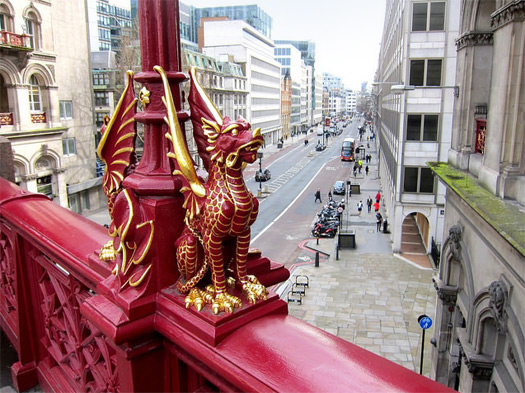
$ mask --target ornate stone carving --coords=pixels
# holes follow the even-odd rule
[[[493,45],[493,32],[482,32],[470,31],[463,34],[456,39],[456,46],[458,51],[466,47],[478,46],[487,45]]]
[[[504,315],[504,309],[506,302],[508,293],[505,284],[501,281],[495,281],[490,284],[489,288],[490,302],[491,313],[497,323],[496,325],[499,331],[505,331],[506,327],[506,319]]]
[[[491,15],[491,25],[495,30],[500,28],[505,25],[512,22],[523,22],[525,19],[525,0],[516,0],[509,3]]]
[[[507,355],[510,362],[516,371],[517,373],[518,371],[518,369],[517,360],[514,353],[512,346],[509,344],[508,348],[508,352]]]
[[[461,246],[460,242],[462,239],[462,228],[458,225],[454,225],[450,227],[449,232],[449,236],[448,238],[450,251],[456,260],[460,260]]]
[[[458,287],[445,285],[441,280],[437,278],[433,278],[434,286],[437,292],[438,297],[442,300],[444,304],[449,305],[455,305],[457,299]]]
[[[464,329],[458,329],[458,334],[460,350],[460,356],[463,360],[469,371],[473,376],[473,379],[490,379],[494,366],[494,361],[489,357],[485,355],[476,353],[466,339],[466,334]]]

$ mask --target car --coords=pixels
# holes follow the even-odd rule
[[[333,195],[345,195],[345,186],[343,181],[336,181],[334,185]]]
[[[315,150],[318,151],[322,151],[326,149],[326,147],[323,143],[319,143],[315,146]]]
[[[255,175],[255,181],[257,182],[261,182],[269,180],[271,177],[271,172],[267,169],[263,170],[258,170]]]

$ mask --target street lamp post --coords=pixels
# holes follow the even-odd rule
[[[258,178],[259,185],[258,197],[262,196],[262,177],[261,179],[262,173],[262,161],[263,153],[261,152],[257,152],[257,156],[259,160],[259,180]]]

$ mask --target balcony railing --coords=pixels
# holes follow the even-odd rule
[[[0,126],[5,125],[12,125],[14,124],[13,113],[0,113]]]
[[[31,122],[34,123],[47,123],[46,112],[41,112],[39,113],[31,113]]]
[[[236,391],[373,392],[377,391],[408,392],[452,392],[447,387],[339,338],[287,315],[287,304],[272,292],[267,301],[246,307],[223,317],[184,308],[184,298],[171,286],[149,296],[147,302],[139,303],[136,316],[126,316],[113,294],[105,291],[104,283],[112,279],[111,264],[100,260],[97,252],[109,239],[107,229],[55,204],[46,196],[26,192],[0,177],[0,325],[18,352],[19,360],[11,368],[15,386],[19,391],[28,389],[38,383],[46,391],[201,391],[213,392]],[[159,228],[164,219],[159,217]]]
[[[31,51],[32,49],[29,44],[30,40],[30,36],[23,34],[17,34],[7,31],[0,31],[0,46],[5,47],[12,48],[10,49],[18,50]]]

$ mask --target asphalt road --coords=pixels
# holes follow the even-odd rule
[[[311,232],[312,224],[322,207],[320,203],[315,201],[314,194],[317,188],[321,189],[323,203],[328,199],[327,195],[337,180],[346,181],[352,171],[353,163],[340,161],[340,149],[343,138],[357,136],[357,122],[353,122],[338,136],[329,138],[327,149],[319,152],[314,150],[318,136],[314,133],[308,135],[310,142],[306,147],[303,143],[286,152],[274,153],[270,159],[265,160],[263,155],[262,165],[263,169],[269,168],[273,174],[269,182],[262,182],[262,189],[268,191],[260,201],[260,208],[257,221],[252,225],[252,247],[264,250],[263,255],[288,267],[297,262],[303,251],[301,246],[307,239],[312,239]],[[254,173],[259,167],[258,161],[245,170],[245,177],[248,187],[256,196],[260,185],[254,181]],[[334,200],[339,200],[344,197],[334,195]]]

